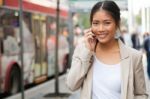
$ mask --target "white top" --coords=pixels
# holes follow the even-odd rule
[[[113,65],[108,65],[103,63],[99,60],[98,60],[95,55],[93,66],[94,66],[93,76],[92,93],[92,99],[120,99],[121,97],[121,68],[120,63]]]

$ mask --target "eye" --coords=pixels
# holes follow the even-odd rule
[[[111,24],[111,22],[104,22],[105,25],[107,25]]]
[[[95,24],[99,24],[97,23],[92,23]]]
[[[98,25],[100,23],[96,22],[91,23],[94,25]]]

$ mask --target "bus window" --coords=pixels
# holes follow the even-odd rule
[[[4,39],[4,55],[11,56],[12,55],[19,54],[19,49],[20,51],[17,40],[15,37],[15,32],[14,28],[10,26],[5,26],[7,27],[3,27]]]

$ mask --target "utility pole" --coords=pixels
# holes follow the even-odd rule
[[[69,66],[71,66],[72,57],[74,49],[74,35],[73,31],[74,25],[73,27],[73,22],[72,17],[73,19],[73,13],[74,9],[71,5],[70,3],[69,5],[69,9],[70,7],[69,12],[69,18],[68,22],[69,32],[69,44],[70,42],[69,49]]]
[[[59,42],[58,44],[59,40],[59,17],[60,9],[59,8],[60,2],[61,1],[57,0],[57,4],[56,15],[56,45],[55,58],[55,74],[56,72],[55,79],[55,92],[57,96],[59,93],[59,82],[58,78],[59,74],[58,71],[59,73],[58,62],[58,52]]]
[[[23,59],[24,61],[23,56],[24,51],[23,44],[23,40],[24,42],[23,37],[23,28],[22,24],[23,18],[23,7],[22,9],[23,5],[22,7],[23,3],[22,0],[19,0],[19,9],[20,7],[19,12],[19,22],[20,30],[19,28],[20,32],[20,36],[21,44],[21,49],[20,53],[21,57],[21,90],[22,96],[21,94],[22,99],[25,99],[24,92],[24,78],[23,80],[24,76],[23,78],[24,74],[24,64]]]
[[[55,92],[54,93],[50,93],[44,96],[47,97],[67,97],[71,94],[65,93],[60,93],[59,90],[59,78],[58,80],[59,76],[59,72],[58,61],[58,51],[59,47],[58,49],[59,45],[59,18],[60,10],[59,6],[60,4],[60,0],[57,0],[57,6],[56,13],[57,11],[56,16],[56,20],[57,24],[56,31],[56,44],[55,59]]]

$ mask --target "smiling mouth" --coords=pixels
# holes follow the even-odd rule
[[[105,38],[108,34],[109,33],[104,33],[102,34],[98,34],[97,37],[102,39]]]

